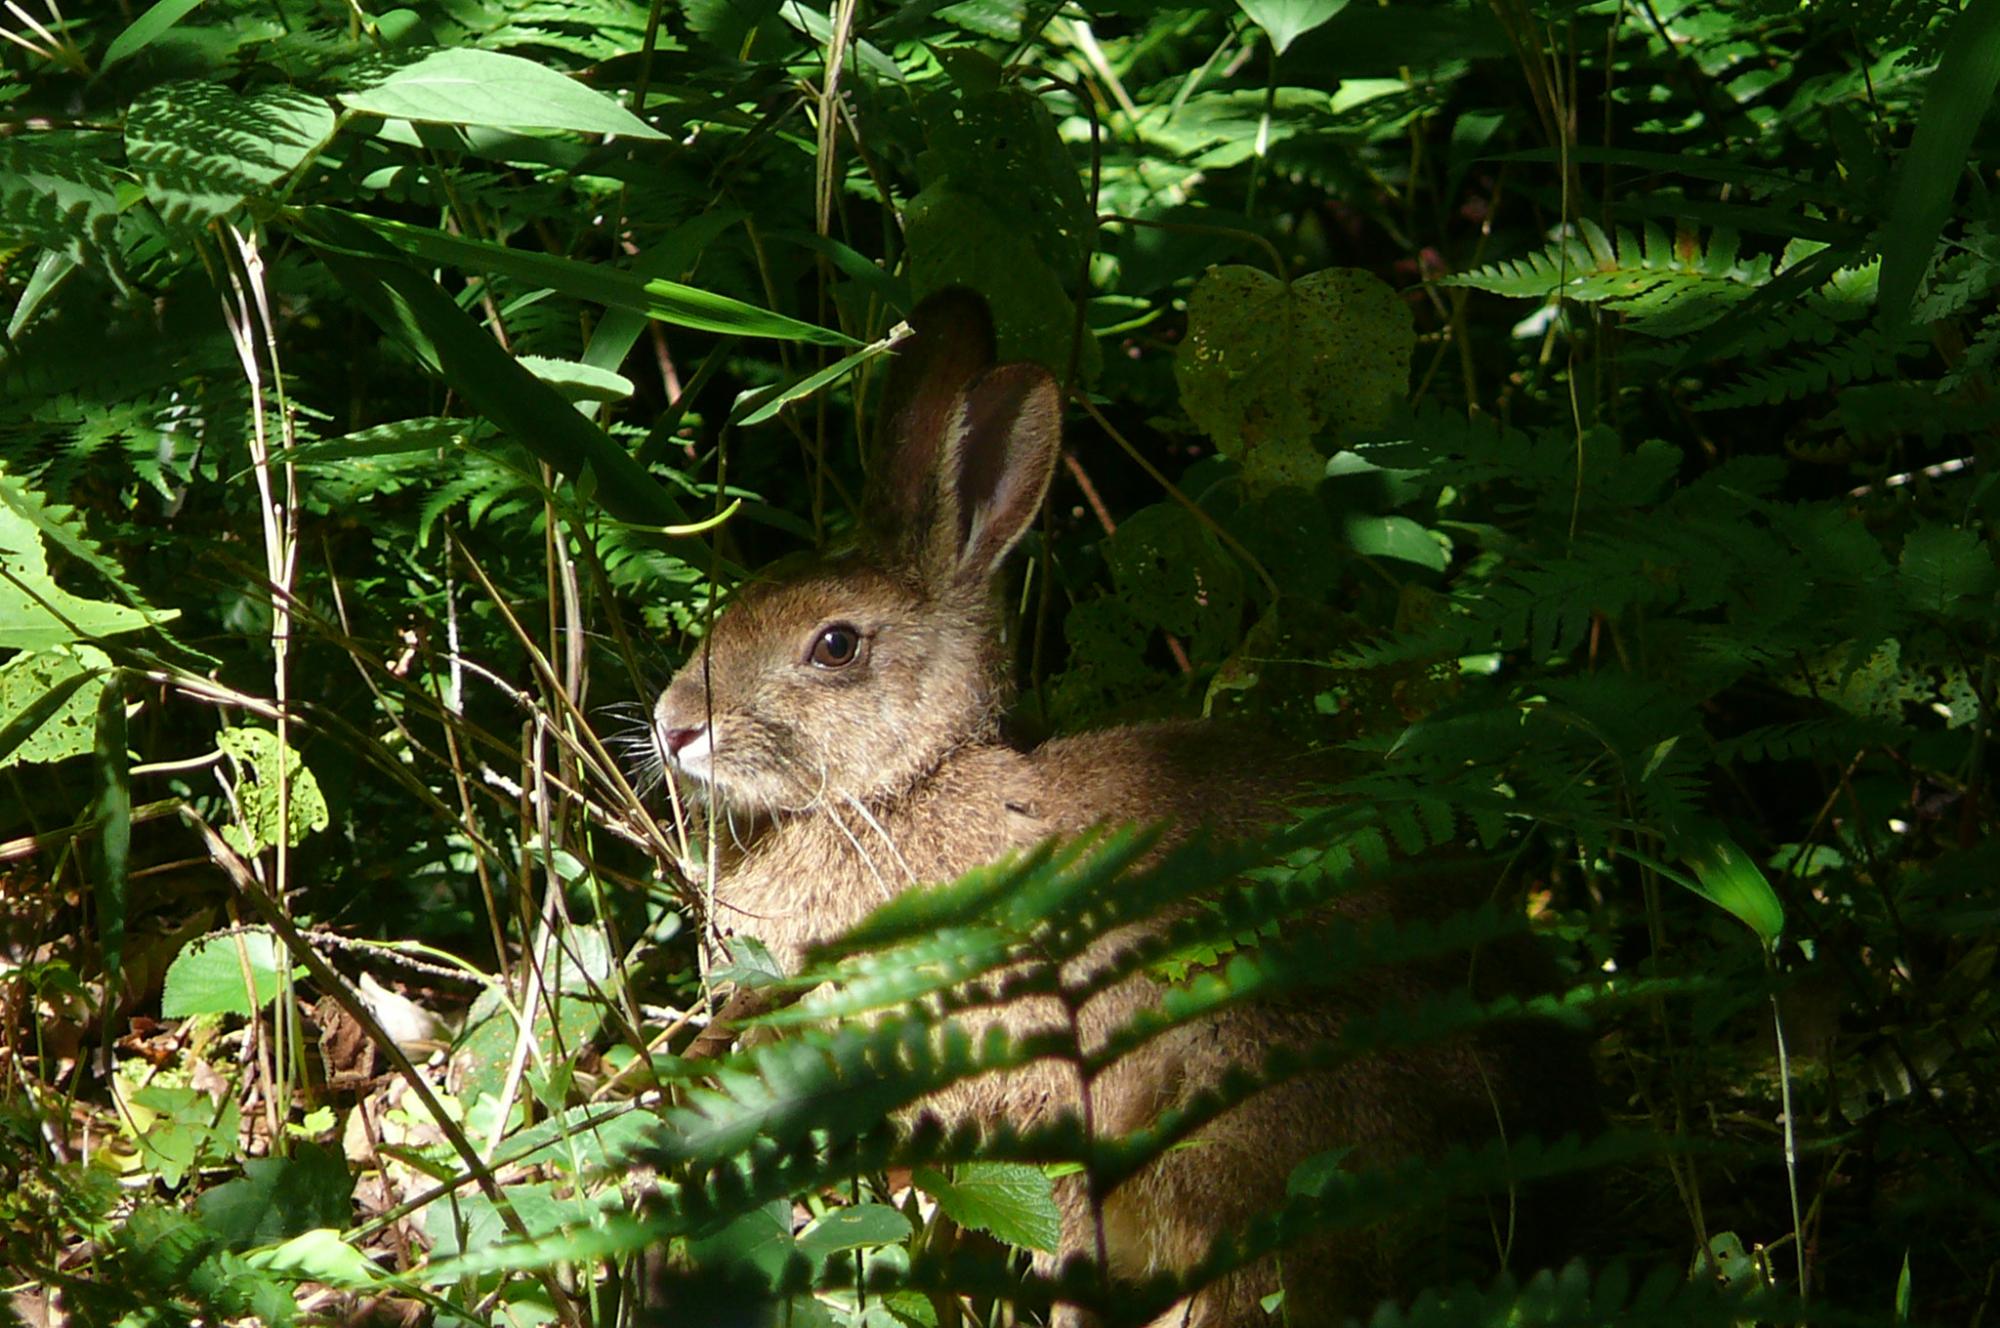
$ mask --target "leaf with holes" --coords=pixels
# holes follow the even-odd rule
[[[1176,357],[1176,374],[1183,408],[1222,451],[1242,463],[1246,485],[1258,493],[1283,485],[1313,486],[1324,474],[1324,460],[1315,440],[1325,432],[1338,437],[1381,423],[1406,391],[1415,335],[1409,310],[1386,284],[1359,269],[1327,269],[1286,284],[1258,270],[1240,266],[1211,268],[1188,298],[1188,331]]]
[[[223,838],[244,856],[253,856],[276,844],[280,831],[280,777],[290,781],[285,794],[286,843],[296,846],[310,833],[329,826],[329,809],[314,777],[295,751],[281,745],[275,732],[250,728],[226,728],[217,735],[218,747],[232,759],[238,771],[234,793],[240,816],[238,823],[223,828]]]

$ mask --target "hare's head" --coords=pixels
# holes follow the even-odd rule
[[[854,548],[798,566],[779,566],[741,586],[697,652],[658,699],[654,713],[655,736],[671,764],[745,810],[784,812],[897,795],[914,787],[954,748],[991,736],[1007,694],[993,577],[1039,511],[1059,455],[1060,393],[1047,371],[1025,362],[994,367],[991,322],[980,297],[956,289],[930,297],[916,310],[889,377],[865,498],[862,535]]]

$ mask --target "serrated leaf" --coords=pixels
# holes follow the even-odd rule
[[[1286,485],[1313,487],[1324,474],[1324,459],[1315,441],[1324,431],[1337,437],[1379,423],[1405,394],[1415,337],[1410,311],[1388,286],[1359,269],[1327,269],[1286,284],[1255,268],[1214,267],[1198,282],[1188,301],[1188,332],[1176,356],[1175,370],[1183,408],[1222,451],[1242,463],[1246,483],[1255,493]]]
[[[538,129],[610,134],[636,139],[661,140],[667,138],[613,100],[565,75],[518,56],[473,48],[436,51],[413,63],[392,70],[375,83],[341,95],[339,101],[351,110],[418,122],[528,130]]]
[[[633,383],[624,375],[571,360],[524,354],[516,359],[541,381],[555,388],[572,402],[615,402],[629,399],[636,392]]]
[[[200,1195],[195,1209],[203,1225],[220,1236],[229,1248],[239,1250],[289,1239],[316,1228],[345,1227],[352,1218],[353,1177],[340,1157],[309,1141],[295,1144],[290,1156],[246,1160],[242,1177],[219,1184]]]
[[[1039,1167],[1008,1163],[964,1163],[949,1176],[933,1168],[918,1168],[913,1174],[913,1183],[936,1200],[940,1208],[959,1225],[981,1230],[1010,1245],[1047,1252],[1055,1251],[1060,1237],[1060,1220],[1049,1175]]]
[[[833,1253],[852,1249],[898,1243],[913,1234],[910,1222],[898,1209],[880,1203],[860,1203],[832,1209],[811,1222],[796,1235],[796,1247],[816,1262]]]
[[[1985,601],[1992,595],[1996,581],[1994,556],[1983,540],[1969,530],[1928,523],[1907,536],[1898,564],[1898,574],[1913,607],[1923,612],[1945,614],[1974,607],[1964,601]]]
[[[281,989],[281,977],[290,960],[272,933],[265,928],[247,928],[235,933],[199,938],[184,947],[168,967],[162,997],[162,1014],[169,1019],[204,1014],[250,1015],[271,1001]],[[247,965],[252,988],[246,989],[244,976]]]

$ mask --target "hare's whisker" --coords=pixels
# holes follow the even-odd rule
[[[916,875],[888,832],[863,803],[852,794],[843,794],[844,800],[875,832],[888,848],[909,884],[917,884]]]

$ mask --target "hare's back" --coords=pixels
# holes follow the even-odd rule
[[[1282,819],[1285,799],[1299,790],[1310,774],[1305,754],[1228,724],[1182,721],[1120,727],[1053,739],[1030,753],[1039,793],[1039,807],[1053,831],[1074,832],[1099,824],[1167,821],[1178,835],[1203,826],[1225,838],[1248,836]]]

